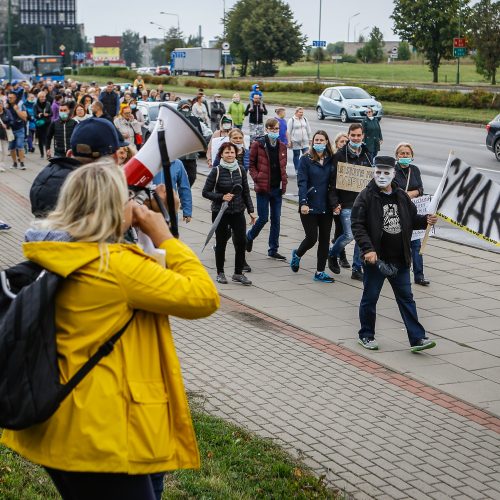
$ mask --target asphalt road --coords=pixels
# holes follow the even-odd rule
[[[433,193],[440,180],[450,151],[467,163],[481,170],[483,174],[500,184],[500,164],[485,146],[486,131],[485,127],[475,127],[459,125],[417,121],[384,117],[381,121],[382,132],[384,139],[381,150],[381,154],[393,155],[396,145],[403,141],[411,143],[414,147],[415,157],[415,164],[419,166],[423,177],[424,188],[426,193]],[[468,234],[461,230],[444,223],[439,223],[436,229],[436,235],[460,243],[493,251],[500,252],[500,248],[494,246]],[[318,120],[315,110],[306,110],[305,115],[309,122],[313,132],[319,129],[325,130],[333,141],[336,134],[342,131],[347,131],[349,124],[344,124],[337,120],[330,119]],[[289,190],[288,194],[292,196],[297,194],[297,187],[294,181],[295,175],[290,153],[287,171],[290,177]],[[273,116],[274,105],[268,105],[269,116]],[[292,116],[294,108],[287,108],[287,117]]]

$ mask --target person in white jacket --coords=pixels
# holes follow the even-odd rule
[[[118,117],[114,118],[114,125],[123,136],[124,140],[132,144],[136,144],[135,134],[142,135],[141,125],[138,121],[133,115],[130,106],[124,106],[121,111]],[[143,140],[140,140],[141,145]]]
[[[287,128],[290,139],[289,145],[287,146],[293,150],[293,161],[296,174],[298,169],[301,154],[304,154],[308,152],[312,135],[310,126],[307,120],[304,116],[304,109],[301,107],[297,107],[293,116],[287,121]]]

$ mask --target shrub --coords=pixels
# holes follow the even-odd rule
[[[97,67],[88,67],[80,68],[77,75],[89,75],[102,76],[107,77],[107,76],[111,77],[118,76],[119,71],[127,70],[127,67],[109,66],[101,66]]]

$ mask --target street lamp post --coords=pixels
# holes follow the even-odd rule
[[[177,18],[177,29],[179,33],[180,31],[180,22],[179,15],[175,13],[164,12],[162,11],[159,13],[163,15],[167,15],[176,16]]]
[[[320,44],[321,38],[321,27],[322,7],[322,0],[319,0],[319,15],[318,36],[318,41]],[[319,45],[316,50],[317,50],[317,80],[319,84],[320,78],[320,52],[321,48]]]
[[[9,63],[8,72],[8,81],[11,82],[12,80],[12,49],[11,42],[12,44],[11,38],[12,10],[11,0],[8,0],[8,17],[7,22],[8,20],[7,27],[7,43],[8,65]]]
[[[223,0],[223,35],[224,43],[226,40],[226,7],[225,0]],[[224,54],[223,61],[223,69],[222,74],[223,72],[223,78],[226,78],[226,70],[227,58],[226,54]]]
[[[353,18],[361,14],[359,12],[353,15],[348,18],[348,29],[347,42],[351,41],[350,40],[350,23]]]
[[[358,27],[360,23],[359,22],[355,24],[353,30],[354,35],[353,36],[353,40],[356,44],[357,39],[356,38],[356,31],[357,25]]]

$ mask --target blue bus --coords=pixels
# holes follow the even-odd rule
[[[56,81],[60,81],[64,80],[63,61],[62,56],[58,55],[29,55],[25,56],[13,56],[14,63],[22,72],[30,77],[33,82],[38,81],[41,79]]]

